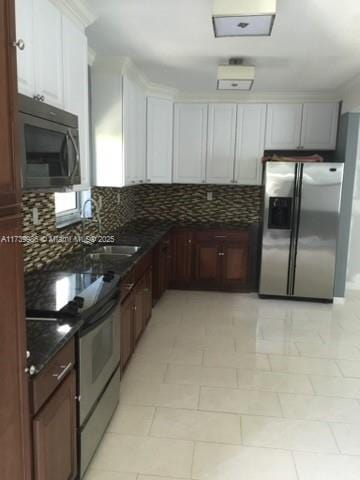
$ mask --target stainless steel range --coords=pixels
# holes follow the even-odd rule
[[[60,323],[82,321],[82,326],[79,333],[78,350],[78,369],[79,429],[80,463],[79,470],[82,478],[114,412],[119,400],[120,364],[120,300],[119,277],[110,272],[104,275],[85,273],[35,273],[27,275],[26,280],[27,314],[29,318],[52,318]]]

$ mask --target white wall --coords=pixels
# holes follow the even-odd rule
[[[360,112],[360,75],[355,78],[344,87],[341,92],[341,97],[343,102],[342,107],[342,113],[353,112]]]

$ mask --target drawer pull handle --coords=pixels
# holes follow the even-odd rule
[[[53,377],[56,377],[57,381],[61,381],[68,372],[72,367],[72,362],[69,363],[69,364],[65,366],[61,366],[62,370],[59,374],[53,374]]]
[[[218,255],[220,256],[224,256],[225,254],[220,252]]]
[[[214,237],[219,239],[223,238],[226,238],[226,236],[224,235],[218,235]]]

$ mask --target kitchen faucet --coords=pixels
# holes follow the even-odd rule
[[[87,217],[85,217],[85,210],[88,203],[92,204],[96,213],[98,229],[98,233],[101,234],[102,232],[102,228],[100,214],[100,206],[98,202],[94,199],[92,198],[88,198],[83,204],[81,209],[82,229],[82,243],[86,244],[87,243],[93,243],[84,240],[85,236],[85,228]],[[93,218],[90,218],[90,222],[91,220]]]

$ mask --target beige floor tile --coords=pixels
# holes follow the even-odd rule
[[[156,348],[147,349],[141,348],[139,352],[135,351],[134,358],[142,362],[149,362],[166,364],[170,363],[184,365],[201,365],[203,357],[203,350],[199,348],[188,346],[190,347],[183,346],[185,347],[171,347],[155,349]]]
[[[285,394],[280,393],[279,396],[284,415],[283,417],[310,420],[315,420],[333,422],[360,422],[360,405],[355,399],[348,399],[319,396],[312,396]]]
[[[212,411],[225,412],[255,415],[282,416],[281,410],[277,394],[270,392],[233,389],[214,388],[202,387],[201,390],[199,407],[201,410]]]
[[[197,443],[195,447],[195,451],[192,474],[192,479],[198,480],[296,480],[296,473],[291,453],[283,450],[278,450],[214,444]]]
[[[155,476],[143,475],[139,475],[137,480],[183,480],[181,479],[176,479],[173,477],[161,477]]]
[[[360,350],[356,346],[347,344],[338,343],[316,344],[297,342],[296,345],[298,348],[301,355],[307,357],[323,358],[334,359],[360,359]]]
[[[228,387],[236,387],[237,385],[236,370],[232,368],[221,368],[211,367],[193,366],[173,365],[169,365],[165,378],[165,382],[169,383],[180,384]]]
[[[299,356],[295,343],[283,341],[269,341],[257,338],[252,341],[246,338],[244,339],[236,339],[236,350],[240,352],[244,352],[266,354],[276,354],[292,356]]]
[[[151,381],[159,383],[163,381],[165,375],[166,369],[166,365],[161,364],[148,361],[144,362],[140,359],[134,357],[131,361],[125,373],[124,380],[129,381],[129,380],[144,381]]]
[[[141,382],[131,381],[122,385],[120,392],[120,402],[124,404],[150,406],[157,406],[177,408],[181,408],[196,409],[198,404],[200,387],[196,385],[194,385],[159,384],[151,382]]]
[[[338,445],[342,454],[355,455],[360,456],[360,424],[346,424],[338,423],[336,424],[330,424],[333,431]]]
[[[360,476],[360,457],[355,457],[340,455],[329,455],[319,454],[301,453],[295,452],[294,456],[299,478],[299,480],[358,480]]]
[[[236,352],[221,352],[214,350],[207,350],[204,355],[204,365],[211,367],[229,367],[242,369],[249,370],[270,370],[270,365],[268,360],[267,355]]]
[[[339,360],[338,363],[339,366],[341,371],[345,377],[347,377],[360,378],[360,361],[355,361]]]
[[[97,470],[89,469],[84,478],[84,480],[137,480],[137,475],[134,473],[128,473],[110,472],[101,470]]]
[[[185,346],[188,347],[196,347],[205,349],[220,348],[228,349],[232,351],[235,349],[235,340],[230,337],[219,337],[215,335],[193,336],[189,335],[187,336],[179,334],[174,341],[174,346],[176,347],[180,346],[181,347]]]
[[[251,389],[275,392],[307,394],[313,394],[313,389],[309,379],[306,375],[281,373],[277,372],[270,372],[246,371],[238,370],[238,387],[242,389]]]
[[[154,407],[135,406],[120,404],[107,430],[109,432],[130,435],[141,435],[146,436],[149,432],[155,411]]]
[[[342,375],[337,365],[333,360],[313,358],[303,357],[291,357],[275,355],[270,355],[270,362],[273,371],[295,373],[319,375],[340,376]]]
[[[240,422],[240,415],[208,412],[174,409],[170,409],[158,408],[155,415],[150,434],[153,436],[175,438],[189,440],[204,441],[235,444],[241,443]]]
[[[92,468],[97,469],[106,469],[111,471],[140,473],[152,475],[181,477],[186,478],[190,477],[193,452],[193,442],[169,439],[163,439],[151,437],[129,436],[107,433],[104,438],[98,450],[92,463]]]
[[[314,330],[305,330],[289,328],[279,328],[267,326],[261,328],[262,333],[265,340],[277,341],[282,340],[282,341],[295,342],[301,341],[301,342],[324,343],[318,332]]]
[[[352,398],[356,398],[360,399],[360,379],[351,378],[347,378],[319,376],[311,376],[310,378],[316,394],[319,395],[335,397]]]
[[[278,418],[271,418],[256,416],[242,416],[241,420],[243,444],[250,446],[277,448],[289,450],[294,450],[317,453],[339,453],[329,426],[325,423],[312,421],[294,420]]]

